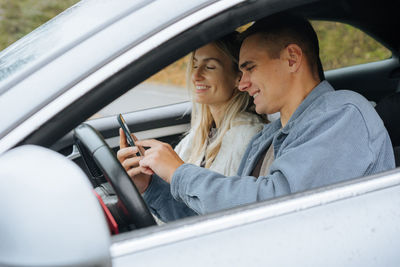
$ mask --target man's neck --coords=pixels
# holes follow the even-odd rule
[[[320,82],[319,80],[309,79],[300,82],[293,83],[290,90],[290,95],[287,100],[285,104],[280,111],[281,116],[280,116],[282,128],[287,124],[293,114],[300,105],[309,94]]]

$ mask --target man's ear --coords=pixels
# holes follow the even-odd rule
[[[293,72],[297,72],[300,67],[303,60],[303,53],[301,47],[296,44],[290,44],[286,47],[285,51],[286,57],[290,71]]]

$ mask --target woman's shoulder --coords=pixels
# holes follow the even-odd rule
[[[252,114],[247,112],[241,114],[236,118],[233,121],[231,127],[227,132],[224,138],[228,136],[232,138],[236,137],[243,138],[247,139],[247,137],[251,137],[262,130],[265,124],[260,117],[255,114]]]
[[[259,128],[261,125],[261,129],[265,124],[265,123],[259,115],[247,112],[241,112],[243,113],[239,113],[232,121],[231,125],[231,129],[237,127],[254,127]]]
[[[262,120],[257,115],[249,113],[243,113],[232,121],[235,122],[231,127],[224,135],[220,149],[216,158],[212,166],[213,170],[221,172],[228,176],[236,174],[237,169],[240,163],[242,157],[249,143],[254,136],[263,129],[264,124]]]

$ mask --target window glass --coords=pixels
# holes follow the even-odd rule
[[[25,0],[21,1],[0,1],[0,50],[2,50],[0,54],[0,82],[26,68],[34,62],[39,60],[69,41],[73,40],[80,33],[70,30],[67,26],[60,32],[60,25],[74,25],[71,22],[79,23],[83,29],[82,32],[87,28],[82,26],[82,19],[79,15],[66,12],[54,20],[37,29],[28,37],[23,38],[13,45],[4,50],[3,49],[20,38],[50,19],[65,9],[77,2],[77,0],[63,1],[60,3],[51,3],[52,1],[32,1]]]
[[[325,71],[327,70],[377,61],[390,58],[392,54],[391,51],[363,32],[352,26],[338,22],[318,21],[312,21],[312,24],[317,33],[320,44],[320,56]]]
[[[189,93],[186,87],[186,70],[189,59],[189,54],[168,66],[123,95],[101,110],[91,118],[95,118],[114,115],[118,113],[124,113],[156,107],[185,102],[189,100]]]
[[[26,0],[10,1],[4,0],[0,2],[0,50],[2,50],[14,42],[30,32],[66,9],[80,1],[78,0],[65,0],[61,1],[43,0]]]

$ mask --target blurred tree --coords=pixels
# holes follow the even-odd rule
[[[390,51],[379,43],[358,29],[349,25],[337,22],[317,21],[313,21],[312,23],[317,33],[320,44],[320,57],[325,70],[334,69],[342,67],[349,66],[376,61],[389,58],[392,55]]]
[[[79,1],[80,0],[64,0],[60,1],[52,0],[0,0],[0,51],[22,37],[61,12]]]

